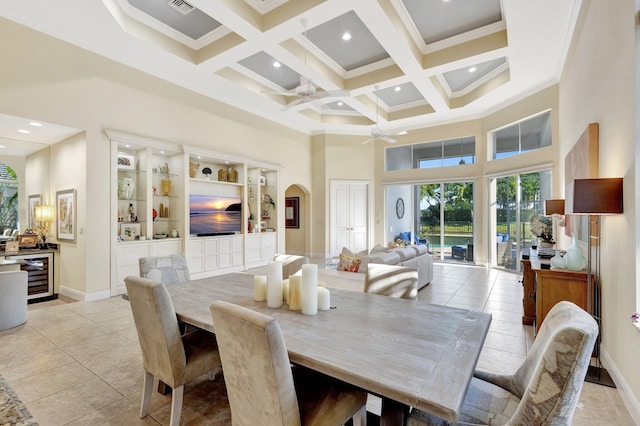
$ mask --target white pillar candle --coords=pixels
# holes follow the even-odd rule
[[[317,282],[317,264],[306,264],[302,266],[301,302],[301,307],[303,315],[316,315],[318,307]]]
[[[318,310],[329,310],[330,308],[330,293],[328,289],[324,287],[318,287],[317,291],[318,295]]]
[[[288,306],[289,302],[289,279],[284,279],[282,283],[282,292],[284,301]]]
[[[288,305],[291,310],[300,310],[301,308],[300,298],[301,286],[301,282],[302,278],[301,275],[292,275],[289,279],[289,288]]]
[[[266,301],[267,283],[267,277],[263,275],[254,276],[254,301]]]
[[[270,308],[280,308],[283,302],[282,291],[282,262],[276,261],[269,261],[268,265],[267,282],[267,306]]]

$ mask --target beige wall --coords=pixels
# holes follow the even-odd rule
[[[301,255],[306,255],[309,251],[310,244],[309,244],[307,236],[309,235],[309,226],[307,222],[308,213],[307,202],[307,196],[301,187],[297,185],[292,185],[285,190],[285,197],[299,197],[299,208],[298,212],[299,216],[299,228],[286,228],[285,233],[285,246],[286,254]]]
[[[624,177],[624,215],[602,217],[601,255],[602,319],[602,349],[611,374],[624,378],[623,389],[633,395],[636,415],[640,394],[640,370],[637,363],[640,358],[640,334],[630,323],[630,315],[639,309],[636,305],[638,284],[635,259],[637,243],[633,237],[636,233],[637,222],[635,177],[636,173],[635,154],[635,106],[633,94],[635,90],[634,5],[632,0],[607,2],[589,0],[585,2],[580,18],[579,31],[574,39],[560,84],[559,98],[561,158],[566,154],[590,122],[598,122],[600,147],[599,168],[601,177]]]
[[[78,189],[78,241],[74,244],[64,243],[61,249],[62,285],[88,299],[108,296],[110,287],[110,210],[109,203],[111,166],[110,161],[110,144],[104,130],[111,129],[177,144],[184,144],[276,164],[283,166],[279,188],[279,205],[284,204],[284,189],[295,183],[311,188],[311,145],[307,136],[188,91],[8,21],[0,20],[0,57],[11,67],[0,67],[0,111],[7,114],[59,124],[83,130],[82,135],[51,147],[51,192],[72,188]],[[284,242],[281,238],[280,249],[284,250]]]

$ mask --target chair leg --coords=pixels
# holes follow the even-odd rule
[[[172,396],[171,411],[170,426],[179,426],[180,422],[183,399],[184,385],[182,385],[174,389],[173,388]]]
[[[366,426],[367,420],[367,414],[366,405],[363,405],[354,415],[352,419],[353,423],[353,426]]]
[[[143,418],[147,415],[151,397],[152,393],[152,389],[154,380],[154,376],[149,372],[145,372],[144,380],[143,385],[142,399],[139,418]]]

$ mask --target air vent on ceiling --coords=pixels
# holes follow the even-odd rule
[[[183,0],[169,0],[168,5],[175,9],[184,15],[186,15],[196,9],[195,8],[195,7]]]

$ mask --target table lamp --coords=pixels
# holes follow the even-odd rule
[[[48,237],[48,228],[47,224],[53,221],[54,217],[54,211],[53,206],[47,205],[40,205],[35,207],[34,215],[36,221],[46,224],[44,230],[41,229],[41,235],[42,243],[46,248],[46,241]]]
[[[553,224],[553,236],[557,248],[558,242],[558,220],[560,216],[564,216],[565,204],[565,199],[551,199],[545,201],[545,216],[552,216]]]

